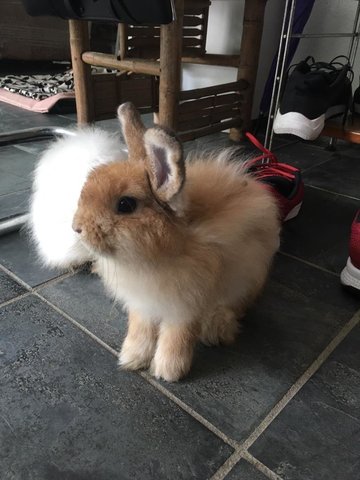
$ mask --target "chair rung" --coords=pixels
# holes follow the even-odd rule
[[[113,55],[95,52],[84,52],[82,55],[83,62],[87,64],[120,70],[129,71],[136,73],[140,73],[158,76],[160,75],[160,67],[159,62],[155,61],[132,58],[133,59],[119,60]]]

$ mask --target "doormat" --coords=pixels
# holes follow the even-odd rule
[[[65,99],[67,100],[75,98],[74,83],[72,71],[67,71],[62,73],[50,74],[22,75],[7,75],[0,78],[0,101],[28,110],[40,113],[47,113],[59,102]]]

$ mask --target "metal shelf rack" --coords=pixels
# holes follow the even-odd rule
[[[279,44],[270,108],[268,119],[264,144],[266,148],[271,149],[274,134],[273,127],[274,119],[280,103],[280,96],[284,82],[286,70],[288,52],[291,38],[350,38],[348,54],[350,65],[353,66],[355,60],[359,42],[360,16],[360,0],[356,0],[358,4],[356,8],[352,32],[347,33],[301,34],[294,34],[293,31],[294,16],[296,4],[296,0],[286,0]],[[341,138],[356,143],[360,143],[360,122],[356,123],[352,119],[343,127],[327,122],[321,135],[332,137],[331,142],[334,143],[334,138]]]

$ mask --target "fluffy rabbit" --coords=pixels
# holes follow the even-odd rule
[[[225,152],[214,158],[195,158],[185,166],[181,144],[171,133],[160,127],[146,129],[132,104],[126,103],[119,107],[118,114],[128,148],[128,160],[99,166],[91,172],[82,190],[72,227],[96,259],[96,269],[110,292],[126,306],[129,312],[128,331],[121,350],[119,363],[123,368],[132,370],[150,367],[151,374],[168,381],[177,381],[190,370],[195,342],[199,340],[207,344],[232,343],[238,331],[238,320],[260,292],[266,279],[273,256],[279,245],[279,231],[278,208],[270,192],[261,184],[246,174],[241,163],[232,163]]]
[[[62,138],[51,144],[41,157],[34,174],[33,190],[30,211],[29,230],[41,259],[45,265],[53,267],[66,268],[81,264],[94,258],[76,233],[71,228],[80,193],[88,175],[96,166],[114,161],[126,155],[120,142],[113,136],[99,129],[85,129],[83,130],[69,132],[69,136]]]

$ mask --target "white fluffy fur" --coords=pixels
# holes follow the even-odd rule
[[[72,223],[82,188],[91,170],[99,165],[126,158],[125,148],[115,136],[96,128],[73,131],[75,135],[62,138],[53,143],[42,155],[35,171],[31,204],[29,226],[40,256],[44,264],[53,267],[66,268],[92,260],[92,256],[72,228]]]

